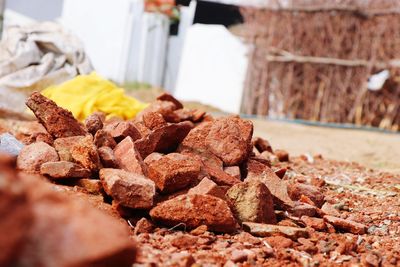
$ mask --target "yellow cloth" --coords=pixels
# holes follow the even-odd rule
[[[124,119],[131,119],[148,105],[141,102],[132,97],[125,95],[124,89],[118,87],[111,82],[101,77],[94,72],[89,75],[80,75],[60,85],[50,87],[41,92],[45,96],[53,100],[60,106],[72,112],[75,118],[82,121],[91,114],[96,111],[100,111],[106,113],[107,117],[118,116]]]

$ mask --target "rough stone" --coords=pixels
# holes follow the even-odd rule
[[[236,184],[241,182],[241,180],[234,177],[230,175],[223,171],[222,166],[221,168],[214,165],[205,163],[203,167],[204,170],[216,184],[223,186],[232,186]]]
[[[289,160],[289,154],[288,152],[284,150],[278,149],[279,150],[275,150],[274,153],[277,157],[280,162],[288,162]]]
[[[209,132],[205,140],[208,149],[223,160],[225,166],[229,166],[238,165],[247,159],[251,150],[251,140],[253,132],[253,126],[251,122],[240,119],[240,118],[231,116],[229,117],[218,119],[213,122]]]
[[[152,233],[154,226],[152,222],[151,222],[147,219],[143,217],[136,223],[134,231],[134,234],[137,235],[144,233]]]
[[[140,155],[142,159],[146,158],[149,155],[154,152],[164,153],[165,154],[170,153],[175,151],[178,146],[194,126],[191,122],[186,121],[181,123],[171,124],[154,130],[154,131],[144,138],[135,142],[135,146]]]
[[[131,137],[127,137],[115,147],[114,151],[114,155],[119,167],[124,170],[134,173],[139,174],[143,174],[142,164],[141,159],[135,148],[134,142],[133,141]]]
[[[60,160],[65,161],[73,161],[73,159],[71,155],[71,150],[74,145],[78,144],[81,140],[85,138],[85,136],[73,136],[71,137],[59,138],[54,141],[54,147],[56,150],[60,158]]]
[[[104,114],[103,113],[95,112],[86,118],[85,122],[85,126],[88,132],[92,134],[93,136],[95,135],[97,131],[101,130],[103,127],[103,122],[105,118]]]
[[[224,172],[238,180],[241,180],[241,174],[239,166],[229,166],[231,167],[226,167],[224,168]]]
[[[247,231],[256,236],[263,237],[265,237],[277,235],[281,235],[289,238],[293,240],[295,240],[301,237],[308,237],[308,232],[306,229],[286,226],[281,226],[268,224],[264,224],[248,222],[243,222],[243,227],[245,231]]]
[[[147,176],[154,181],[156,185],[158,190],[165,193],[166,192],[168,193],[175,192],[186,187],[195,180],[196,180],[200,173],[201,169],[201,163],[197,160],[188,156],[176,153],[172,153],[167,155],[156,161],[151,162],[147,167]]]
[[[253,145],[259,152],[259,153],[263,153],[265,151],[269,151],[267,152],[273,153],[273,151],[272,147],[268,141],[264,139],[259,137],[254,137],[252,141]]]
[[[156,112],[148,112],[144,114],[143,115],[143,122],[146,127],[152,130],[163,127],[167,125],[167,122],[166,122],[161,114]]]
[[[207,178],[203,178],[201,182],[196,186],[192,188],[188,191],[188,194],[211,195],[219,198],[225,200],[225,195],[229,187],[219,186],[211,180]]]
[[[263,182],[267,187],[273,196],[274,204],[279,207],[285,209],[290,208],[294,206],[294,202],[290,198],[287,191],[287,187],[286,183],[279,178],[269,167],[265,167],[264,172],[260,175],[251,175],[246,178],[245,181],[249,181],[256,180]]]
[[[46,143],[42,142],[39,142],[23,147],[19,154],[17,158],[17,168],[26,172],[36,173],[40,173],[40,168],[43,163],[50,162],[58,161],[59,157],[55,149]]]
[[[150,209],[153,205],[154,198],[155,194],[155,187],[154,183],[150,180],[140,175],[132,173],[117,169],[101,169],[99,174],[102,182],[103,187],[106,193],[112,197],[119,204],[125,207],[137,209]]]
[[[206,151],[207,151],[207,147],[205,143],[206,138],[212,126],[212,122],[203,122],[192,129],[184,139],[180,145],[178,149],[179,152],[188,151],[196,153],[200,153]]]
[[[241,222],[253,222],[275,224],[276,220],[273,204],[272,196],[270,192],[266,186],[262,182],[256,181],[250,181],[248,182],[240,183],[233,186],[229,189],[226,195],[227,200],[236,218]]]
[[[311,217],[314,217],[317,213],[317,208],[314,206],[309,204],[298,202],[296,202],[294,207],[289,210],[290,215],[297,217],[301,217],[304,215]]]
[[[120,121],[122,122],[117,122],[111,123],[105,126],[104,129],[109,132],[116,142],[118,143],[125,139],[127,137],[131,137],[133,141],[140,139],[142,136],[140,132],[135,126],[133,122],[127,121]]]
[[[182,223],[186,226],[187,229],[193,229],[205,224],[209,230],[219,232],[234,232],[237,228],[237,224],[226,202],[216,197],[205,195],[183,195],[161,203],[150,211],[150,215],[154,221],[172,227]]]
[[[153,102],[136,116],[137,121],[142,121],[143,119],[144,114],[151,112],[155,112],[159,113],[163,116],[165,120],[169,121],[169,118],[177,108],[175,104],[173,103],[174,102],[157,100]]]
[[[54,138],[70,137],[71,136],[87,135],[88,133],[84,128],[73,116],[71,112],[64,109],[56,105],[56,103],[37,92],[34,92],[27,100],[26,104],[33,112],[39,121]]]
[[[72,159],[77,163],[81,165],[85,168],[93,172],[95,172],[99,170],[101,164],[97,149],[93,142],[93,138],[91,135],[87,135],[72,146],[71,151],[70,149]]]
[[[83,178],[84,179],[80,179],[75,182],[74,185],[80,187],[83,192],[95,195],[99,195],[103,193],[103,188],[100,180],[95,179],[91,179]],[[101,201],[103,201],[102,198]]]
[[[94,141],[95,145],[99,148],[105,146],[109,147],[112,149],[114,149],[117,144],[113,137],[112,136],[109,132],[102,129],[102,130],[97,131],[95,135],[94,136]]]
[[[37,142],[44,142],[52,146],[53,146],[54,142],[54,138],[48,133],[37,132],[32,134],[31,134],[27,140],[26,139],[25,144],[31,144]]]
[[[172,103],[174,104],[176,109],[183,109],[183,107],[182,103],[171,95],[167,93],[163,93],[157,97],[157,100],[163,101],[167,101]]]
[[[315,218],[307,216],[303,216],[302,215],[301,220],[307,227],[310,227],[318,231],[325,231],[326,229],[326,225],[323,219],[319,218]]]
[[[330,216],[340,217],[340,212],[332,205],[327,202],[326,202],[322,205],[321,210],[327,215],[332,215]]]
[[[49,176],[54,179],[77,178],[89,177],[92,173],[87,169],[86,169],[79,165],[71,162],[65,161],[59,161],[55,162],[47,162],[42,164],[40,170],[41,175],[45,175]]]
[[[320,208],[324,203],[324,196],[321,192],[320,188],[315,187],[315,186],[298,183],[294,183],[296,184],[290,184],[288,187],[288,191],[289,195],[292,200],[300,200],[301,196],[303,195],[309,198],[316,206]]]
[[[338,230],[339,230],[352,233],[361,235],[366,233],[366,226],[363,224],[359,223],[349,220],[338,218],[333,216],[325,215],[323,218],[325,221],[331,224]]]
[[[116,168],[118,167],[118,163],[114,155],[113,149],[107,146],[104,146],[97,149],[103,167],[108,168]]]

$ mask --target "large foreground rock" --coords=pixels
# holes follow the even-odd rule
[[[5,197],[10,201],[3,201],[5,196],[0,193],[2,210],[7,216],[1,220],[0,235],[8,240],[12,237],[14,241],[10,243],[0,243],[8,246],[1,252],[2,256],[6,249],[14,249],[14,253],[20,253],[7,265],[0,264],[2,266],[18,266],[25,267],[36,266],[49,267],[58,266],[62,267],[107,266],[131,266],[135,259],[136,248],[129,236],[129,230],[126,225],[117,219],[97,209],[88,202],[73,195],[66,195],[61,191],[54,191],[56,187],[49,184],[34,176],[21,175],[13,179],[13,185],[19,178],[22,182],[22,187],[18,189],[26,195],[28,205],[27,207],[23,199]],[[23,236],[23,247],[18,247],[16,241]],[[24,231],[24,224],[30,224],[29,232]],[[22,206],[26,215],[18,214]],[[33,218],[28,217],[30,210]],[[7,221],[13,219],[12,223]]]
[[[185,194],[161,203],[150,211],[150,215],[154,221],[172,227],[182,224],[188,229],[193,229],[205,224],[209,230],[219,232],[234,232],[237,228],[237,224],[226,202],[216,197],[208,195],[191,195]]]

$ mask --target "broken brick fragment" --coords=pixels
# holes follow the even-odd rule
[[[135,126],[133,122],[127,121],[120,121],[122,122],[117,122],[111,123],[105,126],[104,130],[108,131],[118,144],[120,142],[127,137],[131,137],[133,141],[140,139],[142,136],[140,132]]]
[[[274,151],[274,155],[276,155],[279,161],[282,162],[288,162],[289,160],[289,153],[287,151],[280,149]]]
[[[200,173],[201,169],[201,163],[197,160],[191,157],[184,155],[176,153],[172,153],[162,157],[158,160],[152,161],[147,167],[147,175],[150,179],[154,181],[158,189],[159,190],[164,193],[170,193],[178,191],[186,187],[197,179]]]
[[[243,222],[243,226],[244,230],[256,236],[263,237],[265,237],[279,235],[287,237],[293,240],[296,240],[301,237],[308,237],[309,234],[307,230],[303,228],[292,227],[288,226],[283,226],[267,224],[247,222]]]
[[[112,136],[109,132],[102,129],[103,130],[98,130],[94,136],[94,142],[95,144],[98,148],[106,146],[107,147],[111,147],[109,148],[114,149],[117,144],[113,137]]]
[[[172,115],[173,117],[173,112],[177,109],[176,105],[172,102],[158,100],[153,102],[136,116],[136,120],[140,121],[144,120],[143,119],[144,114],[151,112],[156,112],[161,114],[166,121],[170,121],[167,119]]]
[[[100,180],[95,179],[91,179],[83,178],[84,179],[80,179],[74,182],[74,185],[80,188],[80,190],[84,192],[85,193],[96,195],[99,195],[103,193],[103,188]]]
[[[301,220],[307,227],[310,227],[318,231],[325,231],[327,227],[324,220],[320,218],[316,218],[307,216],[303,216],[302,215]]]
[[[199,184],[192,188],[188,191],[188,194],[190,194],[211,195],[222,199],[225,200],[225,195],[229,187],[223,186],[219,186],[211,180],[205,177],[206,178],[203,178]]]
[[[273,151],[272,147],[268,141],[264,139],[259,137],[254,137],[252,141],[253,146],[260,152],[258,153],[263,153],[265,151],[269,151],[267,152],[273,153]]]
[[[117,169],[101,169],[99,174],[102,182],[103,187],[106,193],[112,197],[116,203],[120,204],[125,207],[137,209],[149,209],[153,206],[155,193],[155,187],[154,182],[140,175],[132,173]]]
[[[275,224],[276,220],[273,201],[272,196],[270,192],[266,186],[262,182],[256,181],[250,181],[237,184],[231,187],[227,192],[226,197],[227,201],[236,217],[240,222],[253,222]]]
[[[143,217],[136,223],[134,230],[134,235],[138,235],[144,233],[150,233],[153,231],[154,227],[153,223],[147,219]]]
[[[40,168],[43,163],[50,162],[58,161],[59,157],[55,149],[46,143],[42,142],[38,142],[23,147],[19,154],[17,158],[17,168],[23,171],[33,173],[40,173]]]
[[[36,132],[29,136],[29,137],[25,142],[25,144],[31,144],[37,142],[44,142],[52,146],[54,142],[54,141],[53,137],[49,134],[48,133]]]
[[[148,112],[143,115],[143,122],[146,127],[152,130],[159,128],[160,128],[167,125],[167,122],[166,122],[161,114],[156,112]]]
[[[303,195],[309,198],[317,207],[321,208],[324,203],[324,196],[321,192],[320,188],[315,187],[315,186],[303,184],[301,183],[293,183],[295,184],[290,184],[288,187],[288,191],[289,195],[292,200],[300,200],[302,196]]]
[[[363,224],[352,221],[332,216],[326,215],[323,218],[325,221],[333,225],[336,229],[354,234],[356,234],[360,235],[365,234],[366,230],[366,226]]]
[[[286,183],[282,180],[275,174],[271,168],[265,166],[263,174],[257,175],[253,175],[252,176],[250,172],[245,180],[246,181],[257,180],[263,182],[267,187],[273,196],[274,201],[274,205],[278,207],[283,209],[287,209],[293,207],[294,203],[289,196],[287,191],[287,187]]]
[[[223,171],[223,169],[211,164],[204,164],[203,169],[204,167],[205,172],[209,175],[211,180],[212,180],[217,184],[221,186],[231,186],[241,182],[241,180],[230,175]]]
[[[39,121],[54,138],[70,137],[71,136],[87,135],[88,133],[84,128],[73,116],[71,112],[64,109],[60,107],[53,101],[45,97],[38,92],[34,92],[27,100],[26,104],[33,112]]]
[[[138,174],[143,174],[142,165],[141,159],[140,156],[135,148],[134,142],[132,138],[128,136],[115,147],[114,151],[114,155],[119,167],[120,168],[129,172],[135,173]]]
[[[93,138],[91,135],[87,135],[72,146],[71,151],[70,151],[72,159],[77,163],[81,165],[85,168],[93,172],[98,171],[101,165],[99,156],[97,151],[97,147],[95,146],[93,142]]]
[[[224,172],[238,180],[241,180],[241,174],[239,166],[229,166],[224,168]]]
[[[229,117],[218,119],[213,122],[209,132],[205,140],[205,144],[210,151],[223,160],[225,166],[230,166],[237,165],[246,160],[250,153],[251,149],[251,140],[253,132],[253,124],[249,121],[243,120],[237,117],[233,116]]]
[[[206,138],[208,134],[210,131],[212,124],[211,122],[204,122],[198,125],[189,132],[180,145],[178,149],[178,151],[182,152],[185,151],[191,151],[200,153],[206,151],[207,151],[207,147],[205,143]]]
[[[85,119],[85,126],[88,132],[92,134],[93,136],[95,135],[97,131],[101,130],[103,127],[103,123],[105,119],[105,117],[104,113],[96,112],[92,114]]]
[[[54,179],[77,178],[89,177],[92,173],[87,169],[86,169],[79,165],[71,162],[65,161],[58,161],[56,162],[50,162],[44,163],[41,165],[40,172],[42,175],[46,175],[49,176]]]
[[[163,101],[167,101],[173,103],[175,105],[176,109],[182,109],[183,107],[182,103],[174,97],[171,95],[167,93],[163,93],[157,97],[157,100]]]
[[[191,122],[186,121],[180,123],[172,124],[159,128],[155,130],[147,136],[135,142],[135,147],[143,160],[149,155],[154,152],[165,153],[170,153],[175,151],[178,146],[187,135],[194,126]]]
[[[71,137],[59,138],[54,141],[54,147],[56,150],[59,156],[61,161],[73,161],[73,159],[71,155],[71,151],[72,147],[80,142],[86,136],[73,136]]]
[[[100,158],[101,164],[102,162],[103,167],[108,168],[116,168],[118,167],[118,163],[114,155],[114,154],[113,150],[109,147],[108,146],[104,146],[97,149]]]
[[[163,224],[170,227],[173,227],[179,224],[183,224],[188,230],[196,228],[202,225],[206,225],[209,230],[217,232],[234,232],[237,228],[237,224],[226,202],[216,197],[207,195],[183,195],[161,203],[155,207],[150,211],[150,215],[155,222]]]

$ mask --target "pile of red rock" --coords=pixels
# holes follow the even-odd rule
[[[38,93],[34,93],[26,103],[47,131],[31,138],[32,143],[24,147],[17,159],[17,168],[25,172],[42,174],[55,183],[78,187],[80,192],[101,196],[105,202],[112,203],[113,209],[125,219],[142,218],[137,224],[135,231],[140,232],[151,228],[153,224],[189,230],[204,229],[220,233],[230,233],[245,230],[256,236],[282,235],[294,239],[308,236],[308,227],[320,231],[345,231],[362,235],[366,230],[364,225],[335,217],[335,210],[324,202],[324,196],[316,181],[311,185],[298,182],[288,183],[283,178],[287,169],[271,169],[271,161],[288,161],[289,155],[285,151],[273,149],[267,141],[260,138],[253,138],[253,124],[236,116],[215,118],[203,112],[184,109],[181,103],[168,94],[163,94],[131,121],[123,121],[113,118],[106,120],[103,114],[97,113],[90,116],[83,126],[68,112]],[[289,218],[306,228],[293,227],[282,223]]]

